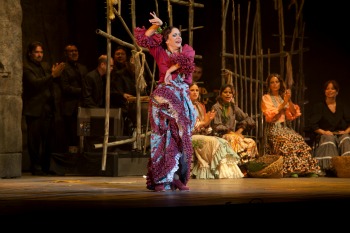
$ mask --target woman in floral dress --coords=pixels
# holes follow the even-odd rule
[[[285,84],[279,74],[271,74],[267,77],[266,84],[268,88],[268,93],[263,95],[261,104],[261,108],[266,121],[264,133],[265,140],[264,144],[265,148],[265,154],[276,155],[283,155],[283,171],[284,177],[293,177],[304,176],[317,177],[320,170],[316,160],[311,156],[311,147],[307,144],[302,136],[292,129],[290,123],[301,115],[299,106],[293,103],[291,97],[291,90],[285,88]]]

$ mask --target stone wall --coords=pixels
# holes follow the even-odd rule
[[[22,142],[21,120],[22,112],[22,100],[21,96],[22,90],[22,32],[21,28],[22,18],[22,12],[20,0],[0,0],[0,52],[1,50],[0,57],[0,177],[7,178],[17,177],[21,176]]]

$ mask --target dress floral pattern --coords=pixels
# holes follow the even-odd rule
[[[278,106],[284,101],[280,96],[276,97],[266,93],[262,98],[262,111],[265,117],[264,146],[265,154],[274,155],[283,155],[283,172],[285,177],[289,177],[292,173],[296,173],[299,175],[306,175],[310,173],[319,173],[319,167],[316,160],[311,156],[311,148],[305,141],[303,137],[291,128],[291,121],[297,119],[301,114],[300,109],[298,105],[294,104],[296,112],[294,115],[290,110],[290,106],[288,104],[283,111],[278,112]]]

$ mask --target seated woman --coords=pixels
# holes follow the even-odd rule
[[[261,104],[261,108],[266,121],[265,132],[265,154],[278,155],[283,155],[283,173],[284,177],[293,177],[304,176],[317,177],[319,172],[319,167],[316,160],[311,155],[311,147],[305,142],[304,138],[290,127],[290,122],[301,116],[299,106],[293,103],[291,99],[291,89],[286,90],[285,85],[279,74],[271,74],[267,77],[266,84],[268,93],[263,95]]]
[[[315,157],[318,161],[318,163],[325,174],[330,175],[334,174],[334,169],[331,162],[333,156],[350,156],[350,109],[345,104],[340,101],[337,101],[336,98],[339,92],[339,84],[334,80],[329,80],[324,85],[324,89],[325,99],[322,101],[314,105],[312,111],[309,121],[311,131],[315,132],[319,137],[318,147],[315,150]]]
[[[245,131],[248,131],[256,127],[255,121],[240,109],[234,102],[234,97],[235,91],[233,85],[227,84],[220,88],[220,91],[216,103],[212,106],[212,110],[216,111],[216,115],[214,119],[212,124],[213,130],[214,135],[221,137],[229,142],[234,151],[240,156],[241,163],[240,167],[244,174],[246,171],[245,165],[250,161],[255,160],[259,155],[257,146],[255,141],[251,138],[245,137],[241,134]]]
[[[197,120],[193,131],[192,140],[194,151],[193,165],[191,173],[192,177],[199,179],[231,178],[242,178],[244,176],[237,164],[240,162],[240,157],[233,150],[227,141],[218,137],[210,135],[212,130],[210,124],[215,115],[215,111],[206,112],[205,105],[199,101],[199,88],[196,83],[192,83],[189,88],[190,92],[190,98],[198,114]]]

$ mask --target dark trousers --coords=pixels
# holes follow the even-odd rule
[[[66,150],[68,151],[68,147],[71,146],[79,146],[79,139],[77,127],[77,114],[73,115],[67,116],[63,116],[64,124],[64,128],[66,140],[66,146],[67,146]]]
[[[46,116],[47,117],[40,117],[26,116],[27,132],[27,140],[28,152],[30,159],[30,166],[31,172],[50,172],[50,165],[52,149],[52,140],[54,133],[54,118]]]

